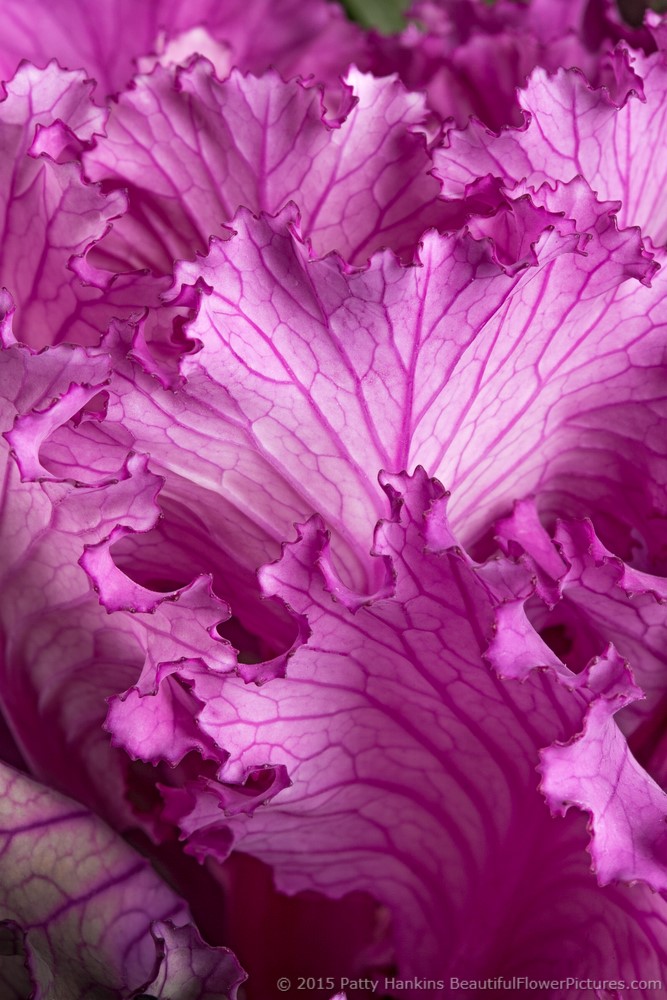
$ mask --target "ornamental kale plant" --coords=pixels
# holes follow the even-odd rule
[[[608,0],[422,0],[395,37],[362,30],[328,1],[136,0],[5,1],[0,9],[1,290],[0,417],[2,423],[0,773],[0,1000],[245,1000],[486,995],[617,998],[658,996],[667,975],[667,436],[666,162],[667,28],[657,11],[623,14]]]

